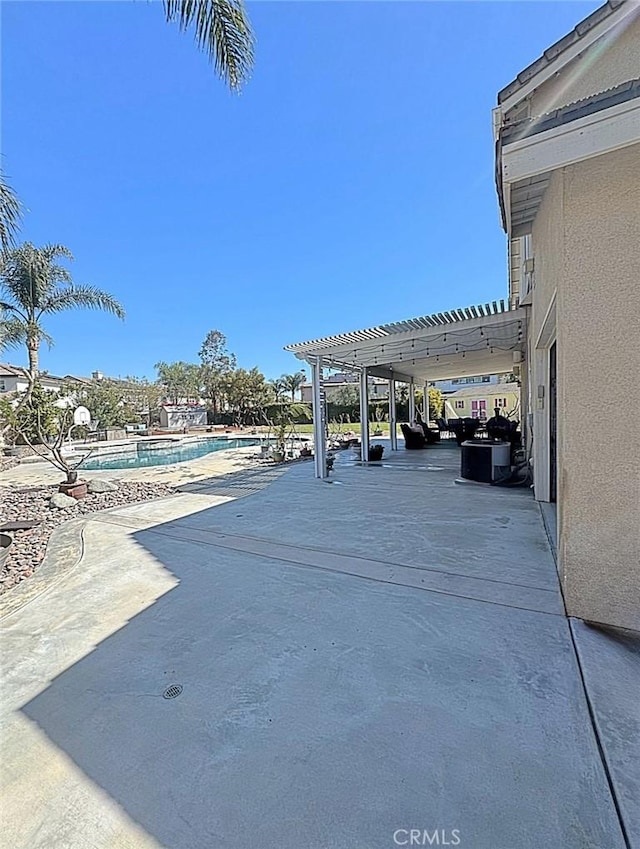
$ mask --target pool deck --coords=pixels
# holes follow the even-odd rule
[[[83,553],[80,562],[47,591],[1,622],[3,776],[2,844],[13,849],[152,849],[242,849],[255,843],[273,849],[395,849],[414,828],[469,849],[626,849],[616,802],[631,846],[637,847],[637,737],[632,730],[639,670],[633,647],[576,626],[581,656],[578,662],[539,508],[528,491],[457,485],[458,451],[444,448],[393,455],[382,465],[363,467],[341,455],[330,484],[314,480],[311,462],[200,479],[183,484],[181,495],[90,516],[82,526]],[[162,697],[172,683],[184,688],[175,700]],[[587,700],[581,670],[592,689]]]
[[[131,469],[115,469],[89,470],[81,476],[87,478],[97,478],[111,480],[158,482],[174,486],[256,466],[257,450],[255,446],[217,451],[199,458],[174,464],[153,466]],[[2,473],[0,480],[0,484],[6,486],[28,487],[56,483],[63,479],[65,475],[45,461],[23,463]],[[121,445],[134,447],[135,443],[124,443]]]

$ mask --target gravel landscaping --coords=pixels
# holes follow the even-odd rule
[[[10,470],[20,464],[18,458],[11,457],[5,456],[0,456],[0,472]]]
[[[57,485],[34,487],[23,489],[0,487],[0,524],[15,521],[39,521],[39,525],[33,529],[11,532],[13,542],[9,549],[9,554],[0,575],[0,595],[32,575],[44,559],[47,543],[54,529],[67,520],[77,518],[89,513],[133,503],[151,500],[173,494],[175,490],[170,486],[160,483],[132,482],[118,482],[117,488],[112,491],[91,493],[81,500],[61,509],[50,506],[50,500],[57,491]]]

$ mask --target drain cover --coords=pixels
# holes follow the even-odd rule
[[[183,690],[183,686],[179,684],[175,684],[166,688],[163,694],[163,698],[167,699],[171,699],[175,698],[181,694]]]

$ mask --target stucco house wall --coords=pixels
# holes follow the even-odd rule
[[[557,481],[559,566],[569,615],[640,630],[640,447],[637,430],[640,408],[623,421],[615,412],[615,399],[603,398],[602,387],[615,385],[623,375],[636,375],[640,369],[640,252],[634,248],[640,244],[640,145],[635,145],[555,171],[537,214],[532,231],[535,278],[531,310],[531,401],[534,419],[534,478],[537,498],[549,499],[549,344],[557,342]],[[543,398],[538,397],[538,386],[544,386]]]
[[[640,405],[622,420],[598,387],[612,386],[624,376],[635,377],[640,370],[640,144],[564,168],[562,205],[563,263],[558,289],[558,409],[562,411],[558,429],[559,557],[566,600],[570,615],[640,630],[640,442],[638,428]]]

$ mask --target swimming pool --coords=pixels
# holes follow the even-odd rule
[[[79,469],[89,471],[94,470],[127,469],[169,465],[199,458],[218,451],[241,447],[255,446],[261,444],[261,439],[231,439],[223,437],[214,437],[190,442],[139,442],[121,452],[108,453],[101,457],[93,455],[80,465]]]

